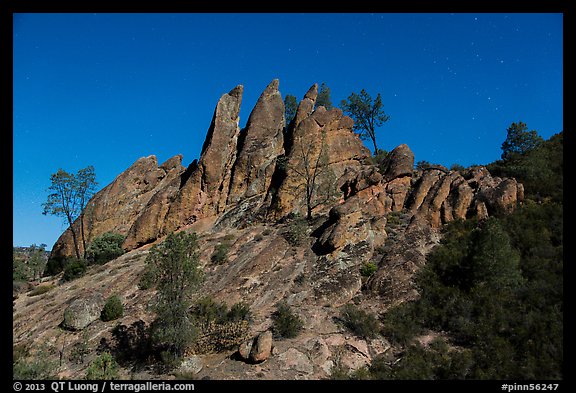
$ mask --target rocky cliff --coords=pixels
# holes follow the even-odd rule
[[[315,379],[328,377],[337,365],[356,370],[392,348],[382,337],[367,339],[352,335],[339,323],[340,307],[351,302],[379,316],[393,306],[418,296],[412,277],[425,262],[427,253],[440,241],[440,226],[453,220],[509,213],[523,200],[523,187],[515,179],[494,177],[483,167],[474,167],[459,172],[436,168],[414,171],[414,154],[406,144],[394,148],[378,166],[353,130],[353,121],[338,109],[314,108],[318,90],[316,83],[306,92],[292,121],[287,125],[277,79],[268,85],[257,102],[244,129],[238,125],[243,86],[237,86],[219,99],[199,159],[184,168],[178,155],[159,166],[154,156],[141,158],[91,199],[84,221],[88,241],[108,230],[126,235],[124,248],[130,252],[103,266],[92,266],[86,276],[67,284],[52,278],[54,289],[38,297],[21,296],[14,301],[14,344],[45,343],[68,352],[87,337],[89,347],[96,348],[103,337],[110,339],[112,325],[88,314],[82,321],[83,334],[58,329],[66,310],[76,304],[100,304],[100,300],[114,294],[120,295],[125,306],[125,316],[117,322],[127,326],[135,322],[151,323],[154,316],[148,307],[154,291],[137,289],[150,245],[174,230],[193,231],[199,233],[200,259],[205,278],[199,293],[230,305],[244,301],[255,316],[247,335],[258,338],[247,342],[246,356],[253,357],[250,348],[260,348],[260,334],[267,339],[276,303],[286,301],[304,321],[304,331],[296,338],[274,342],[263,364],[247,364],[233,359],[231,352],[192,354],[185,362],[195,365],[193,375],[218,379]],[[71,233],[66,230],[53,248],[52,257],[73,256]],[[81,378],[87,365],[66,361],[59,371],[62,378]],[[210,257],[221,244],[227,244],[226,261],[217,263]],[[305,216],[311,209],[312,217],[302,228],[294,226],[298,215]],[[361,268],[371,262],[376,270],[369,278],[361,276]],[[288,240],[294,228],[301,232],[298,244]],[[130,375],[127,369],[125,377],[157,378],[152,374]]]
[[[313,85],[300,102],[295,118],[289,125],[285,125],[284,108],[278,80],[273,80],[265,89],[258,100],[244,129],[239,128],[239,115],[244,86],[239,85],[221,97],[217,104],[199,160],[193,162],[185,169],[181,164],[181,156],[176,156],[159,166],[154,156],[139,159],[109,185],[95,195],[89,203],[84,219],[87,243],[97,236],[109,231],[127,235],[123,248],[130,250],[152,242],[168,233],[188,226],[201,219],[210,218],[223,227],[281,219],[291,213],[306,214],[306,206],[310,204],[317,213],[331,209],[327,226],[318,243],[324,250],[333,251],[360,240],[370,238],[376,246],[387,237],[384,229],[387,213],[406,210],[436,227],[455,219],[463,219],[475,215],[483,217],[499,212],[510,211],[523,197],[522,185],[511,179],[493,178],[484,167],[473,168],[463,173],[432,168],[419,173],[414,171],[414,155],[406,144],[399,146],[390,153],[379,170],[369,162],[370,153],[353,131],[353,121],[338,109],[314,108],[318,90],[317,84]],[[53,248],[52,257],[74,255],[70,231],[65,231]],[[306,200],[306,183],[310,181],[305,173],[313,170],[324,175],[316,177],[312,195],[315,200]],[[354,236],[350,236],[352,228],[356,228]]]

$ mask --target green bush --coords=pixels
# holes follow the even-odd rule
[[[109,297],[104,306],[101,312],[101,320],[106,322],[114,320],[119,318],[123,316],[124,311],[124,307],[120,298],[118,295],[114,295]]]
[[[52,276],[57,274],[63,271],[65,267],[71,262],[77,258],[62,256],[55,256],[57,257],[52,257],[47,261],[44,272],[44,276]]]
[[[236,303],[229,310],[225,303],[216,302],[211,296],[206,296],[199,299],[194,305],[191,310],[191,314],[197,323],[203,325],[207,325],[212,322],[219,324],[223,324],[229,322],[248,321],[252,321],[252,314],[248,305],[244,302]]]
[[[111,232],[107,232],[93,240],[87,249],[86,254],[86,258],[90,263],[99,264],[103,264],[120,256],[125,253],[122,247],[125,237],[119,234]]]
[[[230,322],[236,322],[244,320],[247,321],[252,321],[252,313],[249,306],[245,302],[241,302],[233,305],[227,314],[227,320]]]
[[[55,361],[49,360],[49,350],[43,346],[31,357],[27,357],[29,353],[28,349],[24,349],[19,355],[13,359],[13,380],[40,380],[57,379],[56,377],[57,365]]]
[[[361,337],[367,338],[371,338],[377,335],[379,331],[379,323],[376,317],[372,314],[368,313],[365,311],[352,304],[347,304],[342,308],[341,317],[345,327],[346,327],[355,334]]]
[[[273,324],[272,330],[275,338],[280,339],[297,337],[303,328],[303,322],[299,316],[293,313],[289,306],[284,302],[280,302],[277,306],[276,311],[272,314]]]
[[[230,244],[226,242],[222,242],[224,243],[220,243],[215,246],[214,251],[211,257],[211,261],[217,264],[221,264],[227,261],[227,255],[230,248]]]
[[[368,262],[364,264],[363,265],[360,269],[360,271],[361,275],[365,277],[369,277],[373,275],[376,271],[377,270],[377,266],[373,263],[372,262]]]
[[[119,367],[117,363],[109,352],[104,352],[93,361],[88,368],[85,379],[90,380],[111,380],[118,379],[119,375],[118,374]]]
[[[303,245],[308,236],[307,232],[308,228],[308,223],[306,219],[296,216],[288,225],[286,229],[283,233],[283,237],[287,240],[290,245],[295,246],[299,246]]]
[[[156,285],[158,281],[159,277],[158,270],[154,264],[147,264],[144,270],[144,272],[140,278],[138,285],[139,289],[144,290],[150,289]]]
[[[70,281],[83,276],[86,272],[87,268],[86,262],[83,260],[74,258],[70,258],[64,269],[64,273],[63,278],[66,281]]]
[[[206,325],[211,322],[224,323],[227,319],[228,309],[226,304],[217,302],[210,296],[206,296],[199,299],[194,305],[191,310],[191,314],[197,322],[202,325]]]

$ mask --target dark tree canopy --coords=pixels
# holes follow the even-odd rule
[[[521,121],[517,123],[512,123],[510,127],[507,130],[507,137],[502,146],[502,153],[501,158],[505,160],[514,158],[519,155],[523,155],[537,147],[543,142],[543,138],[541,138],[535,130],[527,131],[528,129],[527,125]]]
[[[332,109],[333,107],[330,96],[330,88],[323,82],[321,85],[316,101],[315,106],[317,108],[321,106],[323,106],[328,110]]]
[[[287,94],[285,97],[284,103],[285,107],[285,117],[286,125],[289,125],[290,123],[294,118],[297,112],[298,104],[297,99],[294,95]]]
[[[378,154],[378,149],[376,139],[376,129],[389,120],[389,116],[385,114],[380,93],[379,92],[375,100],[362,88],[360,94],[352,93],[347,99],[342,101],[340,106],[343,111],[354,120],[354,128],[359,134],[362,139],[368,139],[372,141],[374,148],[374,154]]]
[[[81,258],[79,243],[79,237],[82,242],[84,254],[86,250],[86,240],[84,234],[84,222],[83,217],[87,203],[94,193],[97,185],[95,171],[93,166],[89,166],[79,170],[76,174],[70,173],[60,169],[50,177],[51,185],[48,189],[51,193],[48,195],[47,202],[43,204],[43,215],[49,214],[62,217],[69,226],[72,233],[77,258]],[[73,222],[80,217],[80,234],[73,226]]]
[[[187,346],[193,342],[196,332],[188,311],[191,305],[190,297],[198,286],[202,279],[202,273],[199,267],[198,245],[196,234],[178,233],[170,233],[162,243],[152,248],[147,258],[147,268],[157,285],[156,304],[154,308],[158,317],[152,325],[152,337],[156,344],[164,347],[165,361],[170,362],[181,358]]]

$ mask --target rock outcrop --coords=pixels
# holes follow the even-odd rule
[[[269,189],[276,166],[276,158],[284,153],[283,134],[285,123],[283,99],[278,89],[279,82],[276,78],[267,87],[259,98],[248,120],[246,128],[242,133],[238,145],[238,154],[233,168],[227,200],[227,205],[237,205],[245,199],[258,195],[265,197]]]
[[[84,217],[84,230],[87,245],[96,237],[110,231],[125,235],[129,233],[131,227],[142,214],[150,207],[149,202],[159,191],[170,185],[173,179],[178,177],[185,169],[179,164],[183,156],[177,155],[158,167],[157,158],[153,155],[139,159],[125,171],[118,175],[114,181],[100,191],[88,202]],[[62,256],[75,256],[72,233],[69,228],[61,236],[52,248],[51,257]],[[79,218],[73,224],[77,234],[81,232],[81,223]],[[80,252],[83,253],[83,244],[79,241]],[[161,209],[161,207],[154,204],[154,209]]]
[[[514,180],[492,177],[484,167],[473,168],[461,173],[441,168],[432,168],[419,172],[414,171],[414,155],[407,145],[400,145],[389,153],[379,169],[369,163],[370,152],[353,131],[353,121],[338,108],[327,110],[322,106],[314,109],[318,92],[317,84],[311,86],[300,103],[293,121],[286,127],[284,115],[284,106],[278,80],[273,80],[262,93],[252,111],[244,129],[239,128],[239,115],[244,87],[240,85],[221,97],[216,106],[199,161],[194,160],[186,169],[181,165],[182,155],[175,156],[159,166],[155,156],[141,158],[89,201],[83,221],[87,244],[98,235],[111,231],[126,235],[124,248],[130,250],[155,241],[171,232],[184,228],[204,218],[213,219],[217,228],[249,226],[259,222],[276,221],[295,213],[319,215],[329,212],[327,221],[316,233],[316,251],[339,266],[349,266],[345,261],[362,250],[363,255],[355,255],[356,264],[367,261],[386,239],[387,215],[404,212],[436,228],[453,220],[507,213],[523,200],[523,187]],[[67,229],[54,245],[51,257],[74,256],[74,249],[71,232]],[[80,219],[73,226],[80,233]],[[349,284],[356,288],[358,280],[354,279]]]

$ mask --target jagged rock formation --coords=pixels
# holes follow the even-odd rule
[[[96,194],[88,203],[84,218],[84,229],[87,244],[98,235],[111,231],[126,235],[130,232],[131,228],[141,215],[145,214],[149,216],[154,214],[150,209],[163,209],[157,202],[162,200],[158,198],[151,204],[149,203],[157,193],[163,190],[167,193],[185,169],[181,164],[182,155],[178,155],[171,158],[158,167],[157,158],[153,155],[139,159],[125,171],[118,175],[114,181]],[[51,257],[64,256],[74,256],[75,254],[71,230],[67,229],[61,236],[52,248]],[[81,224],[79,218],[73,224],[77,233],[81,233]],[[84,252],[82,242],[79,242],[80,252]]]
[[[87,242],[106,231],[113,231],[126,235],[124,249],[134,249],[205,218],[211,218],[218,228],[242,226],[267,221],[275,221],[294,213],[306,214],[307,204],[305,189],[311,183],[305,174],[315,170],[314,188],[313,212],[321,214],[330,210],[327,221],[316,233],[316,250],[341,268],[344,261],[354,252],[356,262],[370,259],[375,249],[386,241],[386,218],[389,213],[405,211],[434,228],[453,220],[509,212],[523,199],[523,187],[513,179],[493,178],[484,167],[470,169],[463,174],[438,168],[414,172],[414,155],[407,145],[400,145],[389,153],[379,170],[367,162],[371,154],[353,131],[353,121],[338,109],[314,108],[318,91],[317,83],[310,88],[300,103],[294,120],[286,128],[284,114],[284,105],[277,80],[273,80],[262,93],[249,118],[245,129],[239,129],[239,114],[244,86],[240,85],[221,97],[217,104],[199,160],[192,162],[185,170],[181,163],[181,156],[174,157],[158,167],[155,156],[140,159],[91,199],[84,221]],[[73,256],[73,245],[70,231],[66,231],[53,248],[52,256]],[[357,287],[360,278],[355,278],[350,285]],[[78,219],[74,225],[80,229]]]

